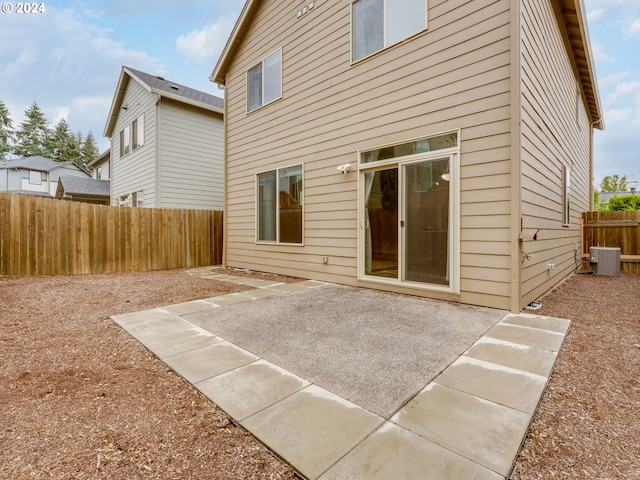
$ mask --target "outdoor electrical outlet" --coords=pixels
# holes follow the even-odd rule
[[[324,264],[328,264],[329,259],[328,256],[324,256],[322,257],[322,261]]]
[[[554,270],[555,268],[555,264],[551,263],[547,264],[547,269],[550,270]]]
[[[580,243],[576,242],[574,244],[574,250],[577,251],[579,250],[579,244]]]

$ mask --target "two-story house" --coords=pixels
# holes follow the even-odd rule
[[[103,135],[111,139],[110,158],[111,204],[139,207],[223,210],[223,99],[168,80],[127,67],[123,67],[118,82]]]
[[[91,175],[73,162],[58,162],[39,156],[28,157],[5,160],[0,160],[0,191],[53,198],[56,194],[58,186],[58,181],[61,176],[76,177],[87,180]]]
[[[581,0],[366,0],[285,2],[273,0],[248,0],[210,78],[225,89],[226,189],[225,235],[226,265],[519,311],[575,271],[581,234],[580,213],[592,204],[593,129],[604,127],[590,48],[584,7]]]

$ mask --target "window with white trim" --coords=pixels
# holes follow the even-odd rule
[[[144,114],[139,115],[132,123],[125,126],[120,132],[120,156],[122,157],[127,155],[133,151],[144,145]]]
[[[30,170],[29,173],[29,184],[36,185],[41,185],[42,183],[42,172],[38,171]]]
[[[282,50],[280,49],[264,58],[261,62],[250,69],[247,73],[247,111],[250,112],[260,107],[278,99],[282,97]]]
[[[303,164],[262,173],[257,175],[257,233],[256,238],[258,242],[267,242],[297,244],[302,244],[303,206]]]
[[[427,28],[427,0],[354,0],[352,4],[352,59],[356,61],[405,39]]]

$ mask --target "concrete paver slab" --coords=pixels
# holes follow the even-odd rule
[[[225,306],[237,304],[246,302],[253,299],[251,292],[240,292],[231,294],[212,297],[204,299],[205,301],[210,303],[216,306]]]
[[[531,416],[515,409],[494,403],[436,383],[432,383],[396,414],[391,421],[467,458],[505,477],[509,474],[522,442],[527,432]]]
[[[308,382],[265,360],[259,360],[242,367],[195,384],[196,387],[239,422],[310,385]]]
[[[319,480],[385,480],[450,479],[501,480],[502,476],[428,440],[412,432],[391,423],[386,423],[367,438],[323,475]]]
[[[164,318],[176,317],[175,316],[159,308],[151,309],[128,313],[115,315],[111,316],[110,318],[120,325],[123,326],[135,325]]]
[[[280,285],[272,287],[280,291],[293,292],[301,291],[323,285],[323,282],[311,281],[306,281],[302,282],[298,282]]]
[[[203,300],[197,300],[193,301],[177,304],[163,307],[161,308],[166,311],[175,315],[182,315],[190,313],[193,313],[210,309],[215,307],[211,303]]]
[[[564,335],[562,334],[534,328],[498,323],[486,334],[489,337],[524,345],[530,346],[555,352],[558,352],[564,340]]]
[[[571,323],[569,320],[521,313],[519,314],[508,314],[500,323],[541,329],[565,335],[568,333]]]
[[[241,424],[279,455],[291,462],[302,474],[311,479],[316,479],[383,423],[383,419],[315,385],[312,385],[244,420]]]
[[[467,393],[528,413],[533,415],[546,386],[547,378],[542,376],[483,361],[467,356],[462,356],[435,379],[436,383],[460,390]]]
[[[464,354],[474,358],[547,377],[549,376],[553,368],[557,354],[548,350],[540,349],[487,337],[482,337]]]
[[[234,281],[234,283],[238,284],[252,287],[257,288],[269,288],[285,284],[282,282],[273,281],[257,279],[249,278],[239,278]]]
[[[226,341],[222,341],[214,344],[162,359],[180,375],[193,384],[250,363],[258,359],[256,356]]]
[[[182,318],[161,309],[147,310],[141,315],[139,312],[111,317],[115,322],[124,327],[130,334],[143,343],[145,343],[151,338],[179,333],[192,327],[193,325]]]
[[[154,337],[149,339],[145,342],[145,346],[155,353],[161,359],[186,352],[223,341],[223,339],[207,331],[196,326],[191,326],[190,328],[176,333]]]

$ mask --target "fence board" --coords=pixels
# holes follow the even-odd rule
[[[4,193],[0,193],[0,275],[9,276],[48,275],[68,275],[191,268],[222,263],[222,212],[202,210],[179,210],[115,207]]]
[[[622,255],[626,257],[622,259],[621,272],[640,273],[640,265],[636,259],[640,254],[640,211],[615,211],[613,212],[586,212],[582,213],[583,229],[583,256],[588,256],[590,246],[613,247],[619,247]]]

